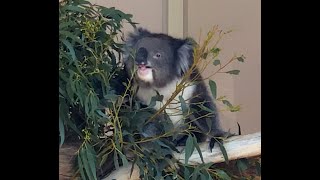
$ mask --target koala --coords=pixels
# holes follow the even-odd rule
[[[163,103],[156,101],[155,109],[157,110],[161,108],[176,90],[176,86],[180,83],[184,75],[191,67],[194,60],[193,55],[193,51],[196,44],[191,38],[181,39],[160,33],[153,33],[143,28],[137,28],[135,31],[130,33],[125,43],[123,60],[127,73],[134,76],[133,85],[138,87],[136,96],[143,104],[147,105],[151,102],[151,98],[159,94],[163,96]],[[177,95],[173,101],[166,107],[165,111],[174,125],[174,128],[180,128],[186,124],[196,128],[197,132],[193,132],[199,142],[209,141],[210,151],[213,148],[215,141],[214,137],[225,137],[231,134],[225,131],[221,128],[218,111],[216,106],[207,89],[198,69],[195,69],[187,81],[191,84]],[[186,105],[196,110],[192,114],[185,118],[183,117],[179,99],[181,95],[185,101]],[[184,145],[188,136],[182,135],[174,141],[176,145]],[[199,107],[199,103],[213,111],[213,114],[208,115],[209,112]],[[151,127],[153,130],[155,127]]]

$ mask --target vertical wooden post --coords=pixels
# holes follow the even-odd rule
[[[185,25],[186,21],[186,1],[184,0],[170,0],[166,3],[168,3],[168,34],[175,37],[181,38],[185,37],[186,31]]]

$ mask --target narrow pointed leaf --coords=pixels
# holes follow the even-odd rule
[[[188,112],[187,106],[185,101],[182,96],[179,96],[179,100],[181,104],[181,107],[183,114],[187,114]]]
[[[228,107],[232,107],[232,104],[227,100],[222,100],[223,104],[227,105]]]
[[[189,135],[187,141],[186,140],[185,153],[185,164],[188,164],[188,161],[194,150],[194,146],[193,139],[192,135]]]
[[[235,75],[238,75],[240,72],[240,70],[232,70],[230,71],[225,72],[227,73]]]
[[[197,141],[196,137],[194,135],[193,139],[193,143],[198,152],[202,162],[204,165],[204,162],[203,158],[202,153],[198,144]]]
[[[95,151],[92,146],[88,143],[86,144],[87,150],[86,148],[86,153],[90,168],[91,172],[93,175],[94,179],[97,179],[96,172],[96,155]]]
[[[230,176],[224,171],[219,169],[214,170],[216,171],[218,177],[222,180],[231,180]]]
[[[184,178],[185,180],[189,180],[190,174],[190,173],[187,167],[184,167]]]
[[[244,172],[248,167],[247,162],[246,163],[243,159],[239,159],[238,161],[237,159],[236,165],[240,172]]]
[[[80,153],[81,159],[83,163],[84,168],[86,173],[90,180],[91,179],[92,179],[93,176],[91,170],[89,166],[89,163],[87,157],[86,150],[85,148],[81,148]]]
[[[70,42],[69,42],[65,40],[61,40],[64,45],[68,48],[69,52],[71,55],[73,61],[77,60],[76,59],[76,57],[74,49]]]
[[[128,161],[126,157],[126,156],[121,153],[119,153],[119,155],[122,161],[124,167],[128,167]]]
[[[69,6],[64,7],[68,10],[75,12],[85,13],[86,11],[86,10],[81,8],[77,6],[73,6],[69,5]]]
[[[217,86],[215,82],[216,81],[209,80],[209,84],[211,92],[212,95],[215,100],[217,96]]]
[[[82,161],[80,155],[78,155],[78,163],[80,174],[82,178],[82,179],[86,180],[86,177],[84,173],[84,169]]]
[[[218,144],[222,153],[225,160],[226,164],[230,164],[229,163],[227,152],[225,148],[221,142],[217,141],[216,141]]]
[[[115,167],[118,171],[119,168],[119,165],[117,153],[118,152],[114,151],[114,161]]]
[[[63,122],[59,116],[59,126],[60,140],[60,148],[63,144],[65,139],[65,131]]]

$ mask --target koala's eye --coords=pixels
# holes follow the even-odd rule
[[[161,54],[160,53],[156,53],[154,57],[156,58],[160,58],[161,56]]]

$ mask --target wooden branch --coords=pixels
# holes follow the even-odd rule
[[[229,160],[231,160],[243,158],[247,158],[257,156],[261,154],[261,132],[260,132],[252,134],[239,136],[230,137],[230,138],[225,140],[224,145],[225,148],[227,152]],[[217,142],[215,145],[211,152],[210,153],[208,146],[208,142],[199,144],[200,149],[205,163],[213,162],[214,163],[218,163],[223,162],[225,161],[222,153]],[[202,162],[197,150],[194,150],[193,153],[189,159],[188,163],[193,165],[197,164],[201,164]],[[185,159],[185,156],[184,151],[181,151],[185,148],[180,146],[178,150],[182,153],[181,154],[177,153],[174,153],[175,158],[179,160],[180,162],[184,163]]]
[[[261,132],[251,134],[231,137],[224,141],[224,146],[227,152],[229,160],[233,160],[243,158],[248,158],[258,156],[261,154]],[[200,143],[199,146],[201,150],[203,158],[205,163],[211,162],[216,163],[224,162],[224,158],[220,149],[216,143],[211,153],[208,147],[208,142],[204,143]],[[123,167],[113,172],[107,177],[103,180],[110,180],[114,179],[119,180],[139,180],[139,169],[135,164],[134,167],[133,174],[131,178],[129,178],[132,165],[131,163],[128,167]],[[188,163],[194,165],[202,163],[201,159],[196,149],[190,157]],[[178,147],[178,150],[182,153],[174,153],[174,157],[182,163],[185,161],[184,147]]]

